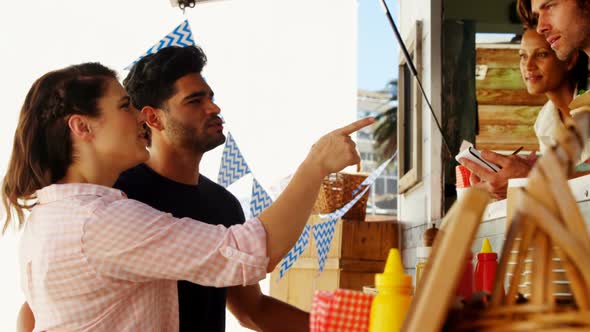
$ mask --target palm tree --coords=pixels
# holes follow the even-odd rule
[[[397,112],[398,108],[397,105],[391,107],[376,117],[378,122],[377,126],[373,134],[375,155],[379,162],[381,162],[391,157],[397,148]],[[397,100],[398,80],[394,79],[387,84],[386,89],[391,95],[391,101]]]

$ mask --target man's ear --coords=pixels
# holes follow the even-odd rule
[[[68,125],[72,134],[77,137],[83,140],[89,141],[95,137],[93,131],[92,126],[88,118],[78,114],[74,114],[69,117],[68,121]]]
[[[162,110],[150,106],[146,106],[142,108],[141,112],[145,115],[146,119],[146,122],[150,128],[155,129],[160,131],[164,129],[164,124]]]

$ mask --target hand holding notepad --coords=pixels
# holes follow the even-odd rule
[[[472,186],[476,186],[485,189],[494,197],[499,199],[505,198],[506,194],[508,179],[526,177],[532,166],[531,162],[535,157],[534,153],[525,158],[517,156],[513,153],[512,155],[504,155],[488,151],[479,152],[471,146],[469,146],[456,156],[457,160],[471,171],[470,182]]]
[[[491,171],[498,172],[501,168],[501,167],[483,158],[478,150],[472,147],[468,147],[468,148],[460,152],[455,158],[457,162],[461,163],[460,159],[463,158],[470,160],[483,167],[489,168]]]

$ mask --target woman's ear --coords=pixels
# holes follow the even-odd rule
[[[141,111],[145,116],[146,118],[146,122],[150,128],[160,131],[164,129],[164,124],[162,119],[163,117],[162,112],[164,112],[160,109],[155,108],[150,106],[144,106]]]
[[[579,54],[579,53],[577,50],[575,53],[574,51],[570,58],[567,62],[567,70],[569,71],[573,70],[578,60]]]
[[[94,138],[94,135],[91,124],[88,118],[78,114],[74,114],[69,117],[68,121],[68,125],[72,134],[77,137],[83,140],[89,141]]]

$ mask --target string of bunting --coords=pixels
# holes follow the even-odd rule
[[[158,42],[148,49],[145,53],[140,56],[131,64],[124,68],[125,70],[129,70],[140,60],[144,57],[151,54],[155,53],[161,49],[167,47],[172,46],[176,46],[183,47],[196,45],[193,39],[192,32],[188,20],[184,20],[182,23],[172,30],[169,34],[164,37]]]
[[[354,197],[351,201],[341,208],[329,214],[319,214],[320,218],[327,221],[313,225],[312,231],[316,244],[319,268],[319,273],[323,272],[328,254],[332,241],[335,229],[336,223],[358,201],[369,189],[379,176],[385,169],[389,163],[395,159],[397,155],[397,150],[392,157],[384,162],[376,169],[353,191],[353,195],[361,191],[359,194]],[[310,233],[304,231],[300,237],[296,242],[294,247],[290,250],[280,263],[279,281],[293,265],[305,249],[309,242]]]
[[[300,237],[296,242],[294,246],[287,254],[283,259],[280,264],[279,275],[279,281],[291,267],[298,258],[303,252],[309,243],[310,237],[311,226],[306,224],[304,229]]]
[[[251,172],[249,167],[238,147],[232,135],[228,132],[226,141],[222,155],[221,165],[218,177],[218,183],[223,186],[227,187]],[[254,177],[250,205],[251,218],[254,218],[259,216],[261,212],[272,204],[272,200],[265,189],[261,185]]]

